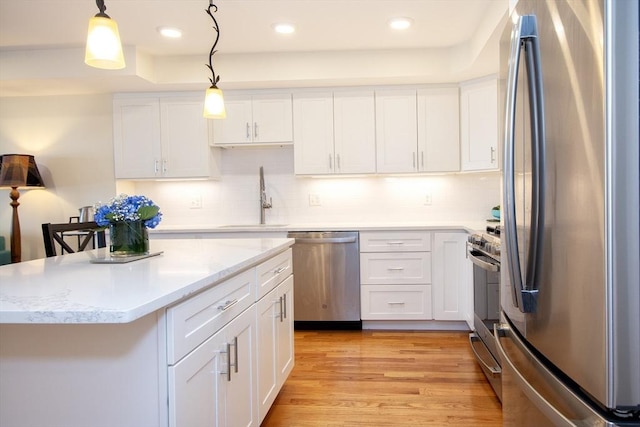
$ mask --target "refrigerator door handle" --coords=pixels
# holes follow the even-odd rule
[[[527,274],[523,294],[523,307],[525,312],[534,312],[536,308],[544,232],[545,176],[545,126],[543,88],[539,41],[537,27],[537,21],[534,15],[528,18],[529,34],[525,41],[526,49],[526,64],[529,77],[529,85],[530,117],[532,141],[532,197],[529,247],[527,265]]]
[[[535,312],[537,303],[538,281],[544,225],[544,203],[545,197],[544,172],[544,149],[545,145],[544,132],[544,107],[538,36],[537,35],[537,21],[534,15],[526,15],[519,18],[512,35],[511,56],[507,86],[507,93],[505,127],[505,149],[504,182],[506,207],[505,212],[506,237],[505,242],[514,305],[523,313]],[[516,218],[515,175],[515,133],[517,82],[522,47],[526,47],[525,61],[529,77],[528,84],[530,107],[532,166],[532,181],[530,231],[526,276],[522,276],[522,268],[518,254],[518,242]]]
[[[517,231],[515,207],[515,134],[516,108],[517,78],[519,71],[520,55],[521,51],[520,47],[523,21],[522,16],[514,26],[511,38],[511,47],[509,68],[506,92],[505,142],[504,155],[504,180],[503,184],[505,204],[504,214],[505,232],[505,245],[507,262],[512,294],[513,303],[515,307],[522,307],[522,277],[517,247]]]

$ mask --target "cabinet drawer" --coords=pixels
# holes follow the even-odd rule
[[[361,288],[361,302],[362,306],[361,315],[362,320],[432,320],[431,299],[431,285],[363,285]]]
[[[257,293],[257,300],[261,299],[261,298],[273,289],[287,277],[292,274],[292,249],[288,249],[288,250],[264,262],[256,267]]]
[[[431,254],[428,252],[406,252],[402,253],[360,253],[360,268],[361,284],[427,284],[431,283]]]
[[[426,231],[362,231],[360,234],[360,252],[419,252],[431,250],[431,233]]]
[[[255,269],[250,269],[211,288],[177,305],[167,309],[167,329],[168,363],[172,365],[209,337],[255,302]]]

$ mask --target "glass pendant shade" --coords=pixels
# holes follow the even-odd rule
[[[208,88],[206,92],[204,106],[204,117],[211,119],[221,119],[226,118],[226,108],[225,110],[223,95],[221,90],[214,86]]]
[[[95,16],[90,19],[89,24],[85,56],[85,63],[90,66],[103,69],[121,69],[125,67],[125,63],[117,23],[108,17]]]

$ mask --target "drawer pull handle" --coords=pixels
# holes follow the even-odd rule
[[[389,267],[388,270],[391,271],[400,271],[404,270],[404,267]]]
[[[224,303],[224,305],[221,305],[217,307],[218,309],[219,310],[224,312],[225,311],[232,307],[234,305],[238,303],[238,299],[233,299],[235,300],[229,300]]]
[[[288,268],[284,267],[280,267],[274,270],[274,274],[279,274],[286,270]]]
[[[402,245],[405,243],[402,241],[390,241],[386,243],[389,245]]]
[[[404,302],[388,302],[388,305],[403,305],[406,303]]]

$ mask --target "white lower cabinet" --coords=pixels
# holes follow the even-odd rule
[[[361,320],[432,320],[431,298],[431,233],[423,231],[362,231],[360,235]]]
[[[468,325],[473,325],[473,307],[472,264],[466,257],[466,250],[467,234],[462,232],[456,233],[439,233],[434,233],[433,248],[433,279],[432,283],[433,293],[433,314],[435,320],[452,320],[467,321]]]
[[[255,306],[252,306],[215,334],[175,365],[169,368],[169,402],[170,426],[180,427],[245,426],[258,425],[255,392],[253,386],[256,382],[256,362],[255,339],[256,329]]]
[[[258,371],[258,412],[260,422],[265,418],[278,393],[294,366],[293,323],[293,276],[290,276],[257,303],[257,313],[259,328],[257,347]]]
[[[239,274],[167,310],[168,415],[170,427],[238,427],[259,426],[294,366],[292,250],[288,249],[255,267]]]

